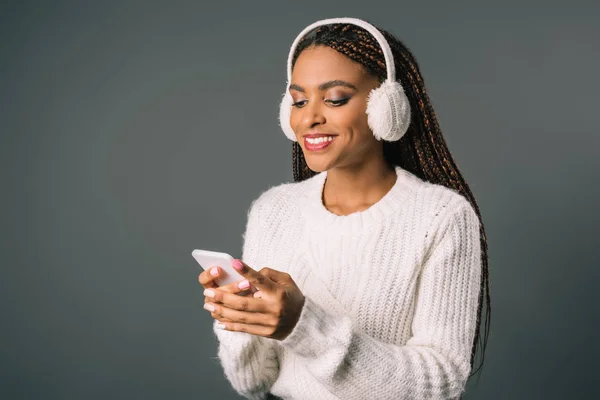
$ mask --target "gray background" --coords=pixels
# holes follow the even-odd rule
[[[120,398],[143,399],[239,399],[224,377],[216,356],[216,343],[197,279],[200,269],[189,254],[194,247],[218,250],[240,257],[247,207],[267,187],[291,180],[291,144],[277,126],[278,102],[285,87],[285,62],[291,41],[307,25],[321,18],[348,16],[364,18],[394,33],[410,47],[418,61],[448,144],[480,205],[489,240],[492,305],[492,329],[481,380],[470,379],[467,399],[592,398],[598,396],[597,292],[599,279],[597,251],[599,152],[599,3],[502,1],[501,5],[459,2],[246,2],[203,5],[199,2],[2,2],[0,9],[0,246],[1,262],[0,397],[13,399]]]

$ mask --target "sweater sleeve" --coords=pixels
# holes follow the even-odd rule
[[[423,263],[417,285],[415,311],[412,323],[412,336],[404,345],[379,341],[357,330],[348,315],[334,315],[307,296],[297,324],[294,329],[280,344],[293,352],[302,359],[310,373],[334,395],[344,399],[400,399],[439,399],[458,398],[463,392],[471,369],[470,362],[471,348],[475,332],[481,269],[480,254],[479,219],[469,203],[465,202],[449,211],[438,224],[431,242],[430,252]]]
[[[216,319],[213,323],[213,331],[218,339],[218,356],[226,377],[237,392],[244,397],[252,399],[266,399],[270,389],[278,377],[279,373],[279,364],[277,350],[278,343],[272,339],[243,332],[222,330],[216,327]],[[263,244],[264,231],[262,230],[261,215],[261,210],[260,196],[252,205],[248,213],[248,220],[244,237],[242,256],[242,260],[252,267],[258,266],[260,248]]]

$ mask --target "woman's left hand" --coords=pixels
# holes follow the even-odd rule
[[[211,316],[218,320],[222,318],[229,320],[222,323],[228,331],[239,331],[280,340],[285,339],[293,330],[299,318],[305,300],[304,296],[289,274],[266,267],[257,272],[240,260],[234,260],[234,268],[247,279],[239,283],[247,282],[258,289],[253,296],[242,296],[215,288],[205,289],[204,295],[208,297],[205,307],[211,312]],[[214,307],[210,311],[210,305]]]

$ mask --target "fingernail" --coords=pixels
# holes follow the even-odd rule
[[[241,289],[245,289],[249,288],[250,285],[248,280],[244,280],[238,283],[238,288]]]
[[[232,266],[237,270],[241,270],[243,268],[243,264],[237,259],[234,259],[232,263]]]
[[[210,271],[210,274],[213,276],[217,276],[219,272],[217,267],[213,267]]]
[[[210,289],[205,289],[203,293],[205,296],[210,297],[214,297],[214,291]]]
[[[225,325],[221,323],[216,323],[215,326],[219,329],[225,329]]]
[[[209,311],[213,312],[215,309],[214,305],[210,304],[211,303],[208,303],[204,304],[204,309],[208,310]]]

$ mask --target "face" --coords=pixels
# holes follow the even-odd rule
[[[294,66],[289,90],[293,104],[291,111],[290,124],[303,151],[304,156],[310,169],[318,173],[338,167],[349,167],[367,162],[371,157],[381,157],[382,142],[377,141],[368,125],[366,111],[368,94],[380,84],[376,77],[367,73],[360,64],[326,46],[313,46],[302,51]],[[331,135],[317,141],[310,139],[310,134],[322,134]]]

